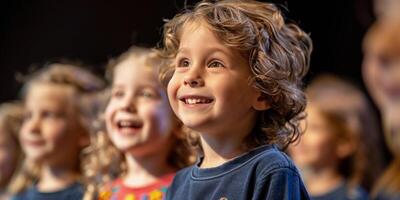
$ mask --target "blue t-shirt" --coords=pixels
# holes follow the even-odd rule
[[[373,198],[373,200],[400,200],[400,193],[392,194],[380,193],[376,196],[378,197]]]
[[[273,145],[265,145],[255,149],[218,167],[203,169],[199,168],[199,163],[193,166],[184,169],[177,173],[170,188],[167,193],[167,200],[206,200],[258,200],[263,199],[276,200],[309,199],[308,194],[300,177],[298,171],[291,160],[282,152]]]
[[[331,191],[323,195],[317,196],[311,196],[311,200],[345,200],[369,200],[368,195],[366,191],[360,187],[353,188],[349,188],[347,184],[343,183],[338,186],[338,187]]]
[[[38,191],[36,185],[32,187],[29,188],[23,192],[20,193],[13,197],[12,200],[79,200],[83,198],[84,191],[83,186],[79,183],[75,183],[70,186],[62,190],[53,192],[42,192]]]

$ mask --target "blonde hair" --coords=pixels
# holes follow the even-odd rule
[[[364,37],[363,46],[366,60],[367,59],[375,56],[383,59],[387,61],[400,60],[400,38],[399,34],[400,30],[400,15],[396,15],[390,15],[379,18],[370,28]],[[394,157],[392,161],[383,174],[376,183],[370,196],[375,197],[382,194],[387,195],[394,195],[399,194],[400,190],[400,151],[399,128],[391,127],[391,125],[383,116],[384,133],[386,144]],[[383,110],[379,97],[374,96],[374,91],[370,91],[382,112]],[[392,130],[394,128],[397,130]]]
[[[277,143],[283,148],[297,139],[300,133],[298,121],[302,116],[306,103],[305,95],[301,89],[302,79],[308,70],[312,44],[310,37],[296,25],[291,23],[286,23],[280,11],[274,4],[257,2],[252,0],[222,0],[220,1],[202,1],[195,6],[193,10],[186,10],[167,22],[164,26],[162,55],[170,60],[168,67],[164,69],[161,75],[164,84],[168,83],[174,71],[174,60],[179,48],[182,31],[189,23],[205,23],[210,30],[214,32],[224,44],[241,52],[243,58],[247,60],[252,72],[251,84],[262,92],[264,96],[271,105],[270,109],[258,113],[257,123],[255,128],[263,131],[254,131],[249,136],[246,143],[251,146],[257,146],[269,143]]]
[[[21,150],[18,137],[19,133],[23,119],[23,106],[20,102],[14,101],[16,102],[12,102],[4,103],[0,105],[0,126],[3,128],[0,134],[4,135],[1,137],[8,137],[8,144],[12,144],[12,148],[8,150],[13,152],[14,156],[13,161],[10,162],[9,165],[13,166],[14,173],[19,168],[20,162],[22,158]],[[7,184],[11,179],[13,174],[9,177],[1,177],[2,179],[6,179]]]
[[[105,131],[104,122],[104,118],[99,119],[103,125],[93,136],[91,145],[87,151],[86,173],[85,175],[88,183],[84,199],[91,199],[95,198],[100,189],[105,186],[106,183],[125,174],[127,169],[126,162],[123,155],[113,144]],[[182,123],[173,115],[173,137],[173,147],[168,157],[169,164],[175,168],[178,169],[188,166],[194,162],[193,150],[192,150],[187,142],[186,138],[190,131],[184,127]],[[121,55],[117,58],[109,61],[107,68],[106,75],[107,79],[112,82],[115,68],[122,62],[130,58],[133,58],[144,62],[138,67],[148,67],[158,72],[159,68],[164,64],[163,60],[155,51],[151,49],[133,46],[126,52]]]
[[[26,78],[22,93],[23,97],[28,93],[32,86],[39,83],[42,84],[47,84],[71,87],[74,89],[76,97],[76,110],[79,111],[77,116],[80,124],[89,136],[90,129],[90,118],[92,118],[91,114],[93,113],[92,109],[95,109],[96,103],[96,99],[92,97],[95,92],[101,90],[105,85],[103,81],[87,70],[80,66],[75,64],[63,63],[51,63],[47,64],[41,69]],[[40,165],[25,160],[17,176],[13,181],[10,190],[13,193],[19,193],[34,183],[39,180]]]
[[[364,93],[351,83],[332,75],[320,75],[307,87],[306,92],[310,104],[316,106],[324,118],[328,123],[329,127],[337,139],[349,141],[355,149],[353,153],[340,161],[338,170],[340,174],[346,178],[349,182],[349,187],[361,185],[366,189],[370,190],[373,184],[382,171],[384,162],[382,145],[383,141],[380,136],[379,121]]]

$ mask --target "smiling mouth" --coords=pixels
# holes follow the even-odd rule
[[[208,104],[214,101],[210,98],[197,96],[195,97],[191,96],[193,97],[185,97],[179,98],[179,100],[188,105],[204,104]]]
[[[119,120],[117,123],[118,130],[119,129],[138,129],[142,128],[143,124],[139,122],[135,121],[127,120]]]
[[[46,143],[42,140],[24,140],[24,143],[28,145],[29,146],[41,146],[45,144]]]

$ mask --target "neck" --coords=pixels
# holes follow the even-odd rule
[[[124,184],[130,187],[143,187],[151,184],[155,182],[167,174],[172,173],[176,171],[176,169],[168,163],[167,159],[170,151],[160,151],[151,155],[141,156],[134,156],[130,154],[125,154],[125,158],[127,163],[127,173],[124,179]]]
[[[302,170],[305,183],[307,187],[308,192],[313,196],[317,196],[325,194],[331,191],[339,186],[344,181],[344,177],[338,173],[335,167],[326,167],[322,169],[304,169]]]
[[[248,148],[244,145],[243,140],[244,142],[246,136],[250,133],[251,129],[252,128],[248,128],[241,131],[230,131],[226,134],[209,134],[201,133],[201,143],[204,153],[204,158],[201,164],[200,168],[207,168],[216,167],[221,165],[248,151]]]
[[[76,182],[79,176],[79,172],[74,167],[64,166],[63,167],[59,166],[56,167],[47,165],[42,165],[41,168],[40,179],[37,186],[39,191],[44,192],[51,192],[58,191],[64,189],[69,186],[73,183]]]

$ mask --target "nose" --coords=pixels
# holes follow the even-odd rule
[[[199,69],[194,66],[194,67],[191,68],[184,77],[184,85],[187,86],[194,88],[196,87],[200,87],[204,86],[204,80],[202,76],[202,74]]]
[[[121,109],[127,112],[131,112],[132,113],[137,111],[135,99],[133,95],[126,95],[124,99],[122,100],[121,105]]]
[[[38,116],[32,116],[31,118],[26,121],[22,122],[24,123],[23,125],[27,126],[27,129],[26,130],[31,133],[35,134],[39,134],[40,132],[40,120]]]

